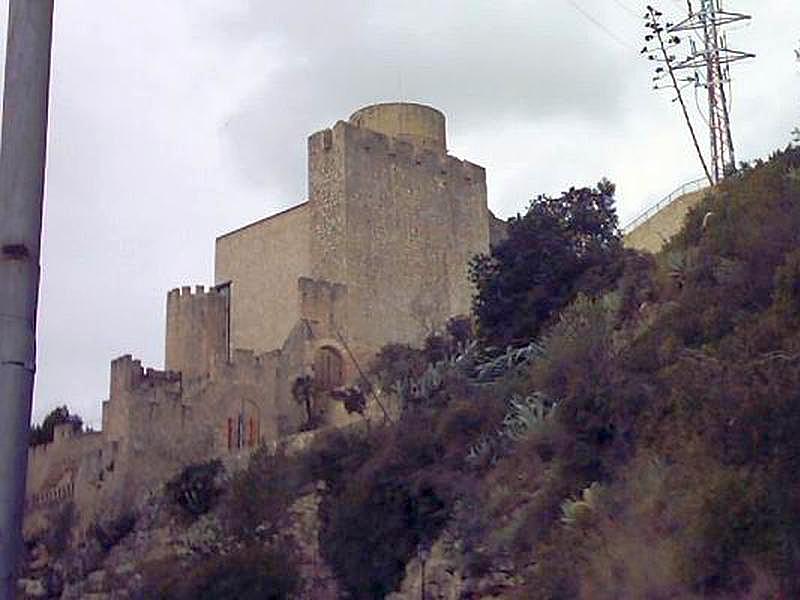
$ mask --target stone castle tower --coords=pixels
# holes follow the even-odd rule
[[[489,250],[489,212],[487,208],[485,172],[481,167],[447,155],[444,114],[430,107],[414,104],[379,104],[359,110],[348,119],[308,138],[308,201],[218,238],[216,245],[216,284],[230,286],[232,345],[262,352],[280,347],[297,319],[313,317],[303,311],[315,310],[302,298],[311,291],[297,283],[302,278],[343,286],[335,311],[336,325],[353,345],[367,354],[390,341],[420,343],[424,336],[451,316],[470,312],[471,291],[467,276],[467,264],[472,255]]]
[[[103,405],[103,431],[66,437],[46,446],[33,448],[29,456],[28,529],[52,504],[74,500],[85,524],[108,503],[129,503],[141,492],[173,475],[182,465],[217,457],[237,457],[255,446],[299,431],[305,412],[292,398],[291,385],[298,376],[311,375],[324,390],[346,385],[383,345],[392,342],[419,344],[452,316],[469,313],[472,292],[467,273],[470,257],[489,250],[492,238],[503,234],[503,224],[488,211],[484,168],[447,154],[445,116],[436,109],[418,104],[390,103],[369,106],[308,138],[308,200],[217,238],[214,287],[177,288],[168,293],[164,370],[145,369],[128,354],[112,362],[109,398]],[[318,406],[323,424],[336,426],[348,421],[343,409],[331,403]]]

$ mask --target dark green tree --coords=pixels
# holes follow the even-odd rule
[[[304,430],[312,430],[315,426],[315,417],[313,412],[314,380],[310,375],[303,375],[296,378],[293,383],[292,388],[292,396],[296,402],[305,408],[306,416],[306,423],[302,426]]]
[[[78,414],[71,414],[67,406],[63,405],[55,408],[44,418],[41,424],[31,427],[30,432],[30,445],[33,446],[52,442],[54,438],[54,426],[67,423],[71,423],[75,431],[80,431],[83,426],[83,420]]]
[[[479,255],[470,263],[471,278],[476,287],[473,309],[478,322],[479,335],[488,343],[501,346],[522,342],[535,337],[546,323],[581,292],[591,297],[607,289],[615,280],[622,262],[622,238],[614,205],[615,185],[604,179],[594,188],[572,188],[557,198],[541,195],[532,201],[525,215],[510,219],[508,238],[493,248],[490,255]]]

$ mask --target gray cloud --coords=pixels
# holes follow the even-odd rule
[[[229,133],[247,175],[260,185],[270,185],[296,197],[304,175],[304,137],[310,132],[309,125],[326,126],[359,106],[376,101],[403,97],[443,107],[450,116],[451,132],[462,132],[475,128],[506,128],[520,121],[572,116],[617,119],[625,87],[624,56],[616,48],[592,39],[568,11],[548,10],[542,1],[540,9],[515,2],[495,2],[488,11],[484,5],[450,1],[436,3],[433,7],[391,3],[353,3],[323,3],[307,10],[283,7],[277,11],[272,3],[249,3],[227,26],[232,38],[246,32],[251,39],[280,40],[267,48],[279,66],[262,75],[261,84],[231,121]]]
[[[211,281],[214,236],[305,198],[305,138],[363,105],[398,98],[430,103],[447,112],[451,152],[488,167],[490,206],[503,216],[523,209],[530,196],[595,182],[605,174],[618,184],[620,212],[625,219],[699,172],[679,114],[667,94],[649,91],[650,66],[637,55],[642,25],[634,15],[645,3],[632,0],[574,0],[595,22],[578,12],[569,2],[498,0],[381,1],[173,0],[59,0],[56,11],[39,350],[35,413],[38,419],[57,403],[66,402],[97,424],[107,389],[108,360],[131,351],[152,366],[162,365],[165,292],[173,286]],[[800,36],[800,3],[787,0],[735,3],[754,14],[754,20],[730,35],[735,45],[755,51],[759,58],[734,69],[734,131],[741,159],[762,156],[788,141],[791,128],[800,123],[800,76],[791,51]],[[660,3],[675,15],[685,3],[664,0]]]

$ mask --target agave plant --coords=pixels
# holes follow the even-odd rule
[[[495,381],[513,369],[526,365],[544,354],[544,349],[538,342],[532,341],[528,345],[518,348],[508,347],[505,352],[494,358],[475,366],[472,373],[472,379],[479,383],[487,383]]]
[[[543,423],[550,417],[557,404],[540,391],[525,397],[513,395],[509,402],[509,410],[502,423],[501,434],[511,441],[516,443],[528,436],[530,432]]]
[[[580,493],[577,498],[568,498],[561,503],[561,522],[568,527],[585,527],[599,509],[603,491],[603,487],[599,482],[594,482]]]
[[[469,463],[476,464],[494,464],[497,460],[498,456],[497,447],[497,435],[482,434],[476,443],[470,446],[466,455],[466,459]]]
[[[513,395],[508,402],[509,409],[500,426],[495,432],[482,434],[474,444],[468,449],[466,457],[467,461],[474,464],[494,464],[500,456],[511,451],[514,445],[525,439],[531,432],[553,418],[557,403],[542,393],[537,392],[528,396]]]

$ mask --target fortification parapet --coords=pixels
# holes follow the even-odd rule
[[[249,349],[238,348],[231,351],[231,360],[215,364],[214,374],[205,382],[210,382],[215,379],[237,381],[270,381],[274,379],[277,362],[280,355],[279,350],[259,354]],[[199,380],[195,383],[202,384]]]
[[[180,372],[165,370],[159,370],[151,368],[143,368],[140,359],[133,359],[132,355],[128,354],[113,360],[111,364],[110,385],[110,395],[112,399],[119,396],[123,392],[149,387],[155,387],[166,386],[172,388],[176,386],[180,387],[182,377]]]
[[[68,440],[79,436],[83,433],[80,421],[75,422],[68,422],[55,425],[53,429],[53,444],[60,444]]]
[[[167,371],[179,371],[187,378],[204,376],[210,373],[215,363],[227,359],[229,342],[229,298],[227,286],[210,287],[207,291],[203,285],[196,285],[193,293],[191,286],[173,289],[168,293],[167,300],[165,367]]]
[[[357,127],[379,132],[395,138],[407,141],[418,147],[430,148],[442,153],[446,152],[446,120],[444,114],[430,106],[414,103],[383,103],[371,105],[360,109],[351,115],[349,122]]]
[[[343,303],[347,294],[347,288],[344,284],[335,283],[322,279],[314,279],[307,277],[302,277],[297,280],[300,300],[300,312],[301,318],[317,322],[325,327],[336,328],[338,322],[343,315]]]
[[[481,184],[485,183],[485,169],[475,163],[447,154],[445,149],[431,146],[414,144],[406,139],[394,137],[387,133],[361,128],[349,122],[339,121],[332,130],[328,129],[316,133],[309,137],[309,156],[317,155],[322,152],[344,149],[344,143],[348,144],[351,152],[359,152],[385,158],[399,167],[420,168],[420,173],[453,181],[462,179],[467,182]]]
[[[110,399],[118,396],[120,392],[131,389],[144,377],[144,371],[140,360],[134,360],[131,354],[127,354],[112,360],[110,370]]]

